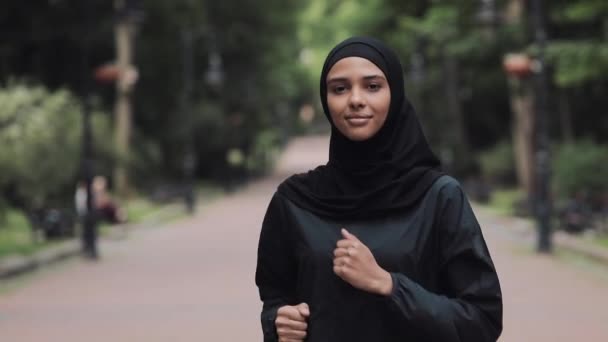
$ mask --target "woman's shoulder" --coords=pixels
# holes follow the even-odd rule
[[[447,175],[443,175],[439,177],[433,184],[430,189],[431,191],[442,192],[447,192],[449,193],[454,192],[458,192],[462,191],[462,187],[459,181],[451,176]]]
[[[327,170],[326,165],[320,165],[315,168],[304,172],[296,173],[292,174],[285,179],[278,185],[277,190],[278,193],[286,194],[294,191],[298,192],[298,190],[307,189],[309,190],[315,187],[315,185],[318,181],[326,176]]]
[[[451,176],[447,175],[442,175],[436,180],[430,188],[427,194],[437,198],[437,199],[441,201],[466,201],[466,195],[464,191],[460,182],[456,179]]]
[[[309,173],[310,171],[302,173],[295,173],[290,175],[284,179],[283,180],[283,181],[279,183],[278,188],[279,189],[297,182],[301,182],[306,181],[309,177]]]

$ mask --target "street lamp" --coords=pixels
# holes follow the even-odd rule
[[[532,58],[524,54],[508,54],[503,61],[503,67],[508,74],[520,79],[530,77],[534,78],[535,97],[534,101],[535,111],[533,134],[534,154],[534,177],[532,195],[533,210],[536,217],[538,235],[537,250],[542,253],[548,253],[552,251],[551,231],[551,223],[552,207],[550,195],[550,180],[551,174],[549,138],[547,121],[548,111],[548,75],[545,54],[547,39],[543,14],[543,5],[542,0],[531,0],[531,13],[533,25],[534,41],[537,48],[536,56]]]
[[[84,215],[82,230],[82,252],[85,257],[92,259],[98,259],[97,242],[97,233],[96,220],[94,212],[92,185],[93,171],[93,147],[92,138],[90,94],[91,88],[91,77],[89,73],[89,41],[91,13],[89,2],[86,1],[81,4],[83,34],[81,66],[81,83],[83,103],[82,147],[81,164],[81,175],[84,180],[86,188],[86,209]]]
[[[93,160],[94,156],[91,120],[91,95],[92,79],[89,68],[89,48],[90,22],[93,17],[90,2],[85,0],[81,5],[82,30],[83,34],[81,66],[83,109],[81,176],[84,180],[86,191],[86,209],[83,220],[82,243],[82,252],[85,257],[92,259],[98,259],[97,238],[97,228],[94,204],[94,195],[92,190],[93,168]],[[137,80],[137,71],[134,67],[123,68],[114,64],[107,64],[95,69],[93,76],[98,82],[107,83],[121,80],[125,87],[130,88]],[[136,0],[116,1],[123,8],[119,16],[129,15],[135,21],[141,21],[143,13],[140,9],[140,3]]]
[[[480,6],[477,15],[477,20],[481,23],[492,27],[496,25],[498,22],[499,17],[496,8],[495,0],[481,0]]]
[[[423,48],[423,38],[417,38],[414,50],[410,56],[410,78],[413,83],[420,87],[425,78],[426,67],[426,63]]]
[[[191,29],[184,29],[180,32],[182,48],[182,77],[183,87],[181,97],[181,109],[187,118],[192,116],[192,95],[194,80],[193,72],[194,66],[194,41],[195,35]],[[187,124],[188,136],[187,149],[183,161],[183,170],[186,182],[185,187],[184,200],[188,213],[193,214],[195,210],[196,198],[194,181],[195,177],[196,163],[196,155],[194,143],[194,135],[192,131],[192,124]]]
[[[221,56],[217,50],[215,44],[212,44],[212,49],[209,54],[208,68],[206,72],[206,80],[208,84],[212,87],[217,88],[222,85],[224,76],[223,72],[222,61]]]
[[[202,37],[207,39],[209,47],[208,66],[204,76],[205,82],[211,87],[216,88],[220,87],[223,82],[224,77],[221,56],[216,47],[214,36],[210,36],[205,29],[194,30],[185,28],[180,31],[182,50],[182,78],[183,86],[181,100],[181,109],[187,117],[192,117],[193,111],[192,95],[194,90],[195,74],[195,68],[194,57],[196,40]],[[194,213],[196,201],[195,186],[195,176],[197,164],[197,159],[195,141],[195,130],[193,125],[188,125],[188,138],[187,149],[183,161],[183,168],[186,184],[184,200],[189,213]]]
[[[543,4],[542,0],[532,0],[531,5],[534,28],[534,40],[537,47],[535,84],[536,90],[535,106],[536,112],[536,124],[535,137],[536,147],[535,156],[536,172],[535,211],[537,217],[538,227],[538,243],[537,248],[539,252],[544,253],[551,252],[552,248],[550,218],[551,220],[551,203],[549,194],[550,174],[549,138],[547,125],[548,95],[548,76],[545,58],[545,51],[547,39],[543,14]]]

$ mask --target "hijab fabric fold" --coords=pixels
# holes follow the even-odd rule
[[[376,218],[396,213],[415,205],[441,174],[439,161],[431,150],[425,137],[414,109],[405,95],[403,73],[398,57],[394,52],[381,42],[375,39],[366,37],[353,37],[342,42],[332,49],[323,66],[320,81],[320,93],[323,109],[331,125],[331,133],[328,163],[306,173],[298,174],[292,176],[279,185],[278,193],[302,208],[324,218],[343,220]],[[385,75],[390,86],[391,98],[388,115],[384,124],[374,136],[364,141],[352,141],[342,134],[332,122],[327,102],[327,76],[332,66],[340,60],[348,57],[359,57],[364,58],[375,64]]]

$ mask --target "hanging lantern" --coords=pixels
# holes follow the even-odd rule
[[[128,87],[132,87],[137,81],[139,77],[139,73],[137,69],[132,66],[125,69],[124,70],[115,64],[110,63],[100,66],[94,70],[94,77],[97,82],[105,84],[110,83],[116,82],[120,80]]]
[[[121,74],[120,69],[117,65],[113,64],[105,64],[96,68],[94,72],[94,79],[100,83],[110,83],[114,82],[118,80]]]
[[[526,77],[530,75],[534,72],[534,60],[525,54],[519,53],[509,53],[511,54],[506,54],[503,60],[503,67],[507,74],[514,77],[521,78]]]

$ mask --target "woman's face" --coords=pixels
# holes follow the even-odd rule
[[[350,140],[357,141],[367,140],[376,134],[383,125],[387,117],[391,100],[389,84],[383,72],[374,64],[366,59],[358,57],[347,57],[336,62],[327,74],[327,101],[332,121],[339,131]]]

